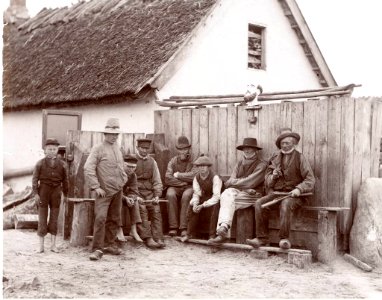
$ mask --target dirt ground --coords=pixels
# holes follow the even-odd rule
[[[61,253],[57,254],[49,251],[42,254],[37,254],[38,242],[36,232],[32,230],[5,230],[3,234],[3,298],[186,298],[377,298],[382,299],[382,270],[375,270],[370,273],[363,272],[340,258],[331,266],[315,263],[308,269],[300,269],[286,262],[284,258],[272,256],[264,260],[255,259],[247,252],[235,252],[223,250],[214,253],[209,247],[199,245],[183,244],[167,237],[165,249],[153,251],[129,242],[124,245],[125,254],[118,256],[105,255],[100,261],[92,261],[88,260],[89,250],[85,247],[72,247],[60,237],[58,243]],[[50,245],[49,236],[45,246]]]

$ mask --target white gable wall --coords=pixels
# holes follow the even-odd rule
[[[247,84],[258,83],[262,85],[265,91],[295,90],[319,88],[320,85],[305,54],[296,36],[282,10],[277,0],[223,0],[211,17],[207,19],[205,27],[196,35],[188,49],[188,57],[182,61],[177,72],[159,92],[160,99],[175,95],[192,95],[245,93]],[[266,70],[247,69],[248,29],[248,23],[266,27],[265,53],[266,57]]]
[[[44,156],[43,150],[41,149],[42,135],[42,123],[43,115],[42,110],[34,110],[15,112],[5,112],[3,115],[3,167],[4,173],[14,170],[28,168],[34,166],[36,162]],[[100,131],[104,129],[107,119],[111,117],[119,118],[122,131],[130,133],[154,133],[154,111],[157,107],[152,96],[146,100],[139,100],[134,102],[113,104],[93,105],[70,107],[61,108],[64,110],[71,110],[82,113],[82,130],[91,131]],[[7,180],[7,183],[10,184],[14,191],[19,191],[24,189],[27,185],[31,186],[31,175],[26,177]]]

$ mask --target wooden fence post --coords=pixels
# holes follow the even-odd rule
[[[317,257],[319,261],[325,263],[329,263],[335,259],[337,252],[337,211],[318,211],[318,252]]]
[[[85,246],[87,243],[86,236],[93,235],[93,230],[94,208],[94,202],[85,201],[81,202],[75,202],[73,212],[73,219],[70,238],[70,246]]]

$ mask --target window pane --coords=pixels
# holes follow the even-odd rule
[[[52,137],[57,138],[60,144],[60,145],[65,146],[66,142],[66,135],[68,130],[75,130],[79,129],[78,126],[78,122],[79,116],[67,115],[60,115],[48,114],[47,117],[47,121],[46,138],[48,138]]]

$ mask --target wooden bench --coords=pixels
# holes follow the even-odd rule
[[[293,246],[300,247],[311,250],[313,254],[320,262],[329,263],[334,259],[337,253],[337,218],[339,212],[348,210],[351,208],[339,207],[321,207],[303,206],[292,215],[291,226],[290,239]],[[246,244],[246,239],[255,237],[254,210],[253,206],[236,211],[231,232],[231,238],[236,238],[236,243]],[[276,244],[279,240],[278,234],[279,226],[278,210],[271,210],[269,224],[270,242]],[[313,215],[305,212],[315,212]]]
[[[335,257],[337,253],[337,216],[339,212],[350,209],[342,207],[316,207],[304,206],[301,211],[310,212],[315,212],[318,214],[314,217],[301,216],[301,213],[298,211],[295,218],[292,217],[290,238],[293,246],[308,249],[312,252],[313,257],[316,257],[320,262],[327,263],[331,262]],[[90,198],[68,198],[68,201],[73,202],[73,219],[70,240],[71,246],[83,246],[87,245],[87,241],[86,236],[92,235],[93,231],[94,215],[94,199]],[[231,232],[231,238],[235,238],[237,244],[246,244],[246,239],[255,237],[254,209],[251,207],[236,211]],[[270,237],[271,243],[278,243],[278,230],[279,228],[277,210],[271,210],[269,225]],[[123,224],[127,225],[128,221],[123,218]]]

